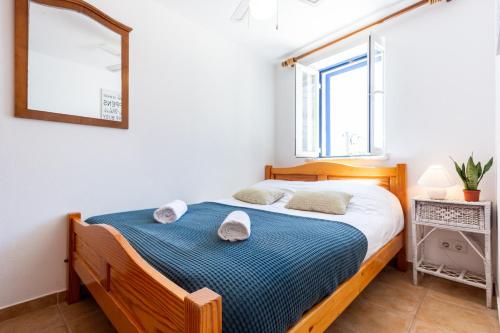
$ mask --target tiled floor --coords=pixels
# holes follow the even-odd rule
[[[327,333],[382,333],[397,333],[401,332],[420,333],[500,333],[500,327],[496,310],[490,310],[485,307],[485,292],[480,289],[459,284],[430,276],[425,276],[418,287],[411,284],[411,272],[401,273],[392,268],[386,268],[333,324],[329,329]]]
[[[397,333],[401,332],[418,333],[479,333],[500,332],[496,310],[486,310],[484,294],[482,290],[427,276],[423,280],[421,286],[412,286],[409,273],[401,273],[388,267],[337,320],[329,329],[327,333]],[[95,333],[108,332],[115,332],[110,323],[92,299],[88,299],[70,306],[63,304],[55,305],[20,316],[0,323],[0,332],[18,333],[31,332],[55,333],[70,332],[78,333],[89,332]]]
[[[58,304],[1,322],[0,323],[0,333],[65,333],[69,332],[76,333],[109,333],[116,332],[107,318],[97,305],[93,299],[89,298],[76,304],[69,306],[65,303]]]

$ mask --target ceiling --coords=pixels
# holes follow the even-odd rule
[[[67,60],[102,69],[104,69],[108,66],[121,63],[121,56],[103,50],[104,47],[120,54],[121,36],[90,18],[75,11],[42,5],[31,1],[30,6],[29,45],[29,49],[46,55]]]
[[[231,21],[230,18],[241,0],[214,0],[210,1],[190,0],[158,0],[169,8],[189,19],[223,34],[258,51],[267,57],[274,59],[278,59],[288,55],[318,40],[348,27],[361,20],[378,18],[411,3],[417,1],[405,0],[323,0],[316,6],[312,6],[301,0],[279,0],[280,11],[279,30],[276,32],[274,19],[266,21],[245,20],[241,22]]]

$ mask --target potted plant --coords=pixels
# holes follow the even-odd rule
[[[461,166],[452,158],[451,158],[454,163],[457,172],[464,184],[464,197],[465,201],[471,202],[475,202],[479,201],[480,195],[480,190],[478,190],[478,186],[485,174],[489,171],[493,164],[493,157],[482,167],[480,162],[476,164],[473,159],[473,153],[469,158],[466,166],[463,162]]]

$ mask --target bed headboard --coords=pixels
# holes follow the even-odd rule
[[[404,210],[407,208],[406,185],[406,164],[398,164],[393,167],[378,167],[356,166],[330,162],[313,162],[293,167],[278,168],[268,165],[265,169],[265,179],[271,179],[297,181],[312,181],[331,180],[354,179],[373,180],[377,185],[387,189],[397,196]]]

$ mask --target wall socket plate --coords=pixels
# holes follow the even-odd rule
[[[467,253],[468,251],[468,244],[464,241],[460,240],[448,239],[440,239],[439,242],[439,247],[443,249],[460,253]]]

